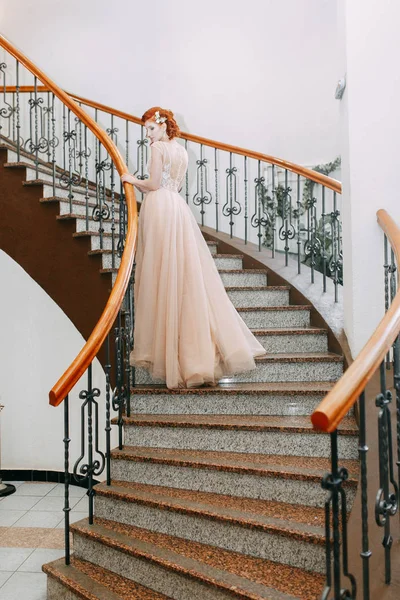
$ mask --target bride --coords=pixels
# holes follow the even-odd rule
[[[181,134],[172,112],[157,106],[145,111],[142,118],[151,146],[148,180],[140,180],[131,175],[123,175],[121,179],[146,194],[140,210],[134,294],[135,302],[134,347],[130,357],[131,365],[146,367],[153,378],[165,381],[168,388],[191,387],[216,384],[221,377],[255,369],[254,357],[265,354],[265,350],[243,322],[227,295],[211,254],[194,217],[185,201],[179,194],[188,164],[188,156],[185,148],[175,140]]]

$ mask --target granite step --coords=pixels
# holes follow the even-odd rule
[[[96,486],[95,512],[97,518],[110,519],[117,522],[187,539],[256,557],[279,562],[311,571],[324,572],[325,562],[325,537],[324,526],[325,512],[323,508],[310,507],[209,493],[143,484],[138,484],[115,481],[111,486],[100,484]]]
[[[290,286],[257,286],[247,287],[225,286],[228,295],[233,304],[236,308],[245,307],[274,306],[284,306],[289,304],[289,298]]]
[[[330,435],[314,430],[309,417],[303,416],[204,415],[150,415],[138,414],[130,417],[124,417],[125,433],[125,444],[138,446],[181,449],[243,452],[259,454],[271,454],[312,457],[330,457]],[[339,427],[338,434],[339,457],[345,459],[358,459],[358,430],[354,417],[345,417]]]
[[[89,218],[93,213],[93,209],[97,206],[96,199],[97,198],[93,198],[88,201],[89,202],[77,200],[74,198],[72,202],[73,213],[82,216],[86,216],[86,203],[88,207]],[[69,200],[60,196],[53,196],[48,198],[41,198],[39,201],[44,204],[59,203],[60,215],[62,215],[70,213],[70,207]],[[115,200],[115,213],[118,214],[119,219],[119,200]],[[107,197],[107,203],[110,203],[111,199],[110,197]]]
[[[210,241],[206,241],[207,244],[212,255],[214,256],[218,251],[218,242]]]
[[[310,312],[312,307],[309,305],[289,305],[287,306],[265,306],[242,308],[237,308],[237,311],[243,320],[250,329],[291,328],[302,328],[310,326]]]
[[[43,571],[48,575],[47,600],[73,600],[77,599],[90,600],[171,600],[171,598],[114,573],[105,568],[100,567],[85,560],[80,560],[72,556],[70,565],[66,566],[63,558],[47,564],[43,566]]]
[[[213,258],[218,269],[233,270],[243,270],[243,255],[225,254],[214,254]]]
[[[288,382],[337,381],[343,373],[343,357],[333,353],[298,353],[268,353],[255,359],[256,369],[222,378],[219,383],[258,382]],[[135,380],[137,385],[156,384],[164,383],[160,379],[154,379],[145,368],[137,367],[135,371]]]
[[[199,451],[144,447],[124,446],[123,450],[115,449],[111,452],[112,464],[112,473],[115,480],[171,487],[179,489],[190,490],[294,504],[298,504],[323,508],[327,496],[321,487],[321,481],[325,474],[331,470],[330,460],[326,458],[238,453],[240,452]],[[340,460],[340,466],[348,469],[349,477],[345,485],[348,510],[350,510],[356,493],[359,464],[357,460]]]
[[[328,351],[328,341],[327,332],[325,329],[313,327],[295,328],[291,328],[252,329],[252,332],[268,353],[327,353]]]
[[[137,385],[131,389],[130,405],[132,413],[157,414],[225,414],[229,415],[240,414],[265,415],[310,415],[318,404],[333,387],[333,382],[265,382],[256,383],[221,384],[215,387],[209,387],[186,389],[168,389],[164,386],[143,386]]]
[[[73,237],[90,237],[91,247],[91,251],[96,250],[103,249],[112,250],[112,234],[107,232],[103,233],[102,240],[102,247],[101,244],[101,240],[99,231],[80,231],[72,234]],[[113,273],[113,285],[115,280],[116,276],[117,269],[108,271],[105,271]],[[118,238],[114,234],[114,244],[116,245]]]
[[[88,218],[88,222],[86,222],[86,216],[80,214],[74,213],[68,213],[64,214],[61,214],[56,217],[57,220],[76,220],[76,232],[99,231],[100,226],[100,222],[90,215]],[[111,212],[110,213],[110,217],[101,221],[101,226],[104,232],[111,234],[113,226],[114,224],[114,235],[119,235],[119,221],[118,217],[115,217],[113,225],[111,218]],[[89,229],[86,229],[88,225]]]
[[[163,534],[103,519],[95,518],[95,525],[89,526],[84,520],[73,525],[75,556],[86,556],[94,563],[167,595],[176,600],[229,600],[233,598],[245,600],[317,600],[323,588],[323,577],[319,574],[277,563],[243,555],[216,547],[182,539],[176,536]]]

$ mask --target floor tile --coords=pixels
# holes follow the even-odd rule
[[[45,528],[35,528],[12,527],[8,528],[0,528],[0,547],[12,547],[31,548],[42,547],[46,548],[61,547],[51,545],[47,546],[42,540],[56,530]]]
[[[85,495],[76,505],[75,503],[74,510],[76,511],[83,512],[87,512],[88,510],[88,499]]]
[[[29,556],[34,550],[34,548],[0,548],[0,571],[16,571],[21,565]]]
[[[87,490],[78,486],[70,485],[69,490],[69,494],[70,498],[81,498],[86,494]],[[54,488],[48,493],[47,497],[60,496],[64,497],[65,488],[63,484],[57,484],[55,488]]]
[[[46,575],[43,573],[31,573],[17,572],[12,575],[0,589],[0,600],[46,600],[47,595],[46,588]]]
[[[65,533],[63,528],[59,528],[51,530],[47,530],[48,534],[43,537],[37,547],[43,548],[52,549],[64,549],[65,541]],[[71,532],[70,537],[70,545],[72,550],[73,542],[73,537]]]
[[[64,549],[50,549],[38,548],[27,558],[18,569],[18,572],[30,572],[41,573],[43,564],[53,561],[64,556]]]
[[[19,519],[25,515],[27,511],[19,510],[0,510],[0,527],[10,527],[16,523]]]
[[[34,496],[39,496],[43,497],[54,488],[58,484],[54,483],[24,483],[16,489],[15,495]]]
[[[20,510],[29,510],[36,504],[40,501],[40,497],[36,496],[18,496],[14,494],[3,499],[3,501],[0,506],[0,511],[5,509]]]
[[[88,512],[83,512],[71,511],[70,514],[70,524],[71,524],[80,520],[88,517]],[[63,529],[64,527],[64,519],[58,523],[57,528],[58,529]]]
[[[60,496],[55,496],[51,497],[47,496],[38,501],[32,508],[32,512],[41,511],[46,511],[59,512],[61,516],[63,516],[64,498]],[[70,508],[73,508],[76,504],[80,502],[80,497],[74,497],[76,498],[70,497],[69,502]]]
[[[0,588],[9,578],[14,573],[11,571],[7,572],[5,571],[0,571]]]
[[[16,522],[12,527],[31,527],[50,528],[54,528],[60,521],[60,517],[63,518],[59,511],[55,512],[47,511],[29,511]]]

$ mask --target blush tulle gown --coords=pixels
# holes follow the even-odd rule
[[[210,252],[193,214],[179,193],[188,165],[187,151],[175,140],[154,142],[151,147],[150,179],[159,183],[158,189],[146,193],[140,211],[134,294],[135,304],[134,348],[130,357],[131,365],[145,367],[155,379],[165,381],[168,388],[194,387],[206,384],[216,384],[221,377],[252,370],[255,366],[254,357],[265,354],[265,350],[249,330],[235,309],[227,294]],[[157,167],[152,169],[152,162],[157,163]]]

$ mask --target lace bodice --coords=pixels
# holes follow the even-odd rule
[[[151,156],[148,164],[148,168],[152,178],[154,177],[156,181],[161,180],[160,187],[179,193],[188,165],[188,156],[184,147],[175,140],[171,140],[164,142],[161,141],[155,142],[151,145]],[[160,153],[163,161],[152,161],[156,153]],[[153,162],[160,165],[161,171],[160,173],[156,167],[156,172],[152,171]]]

